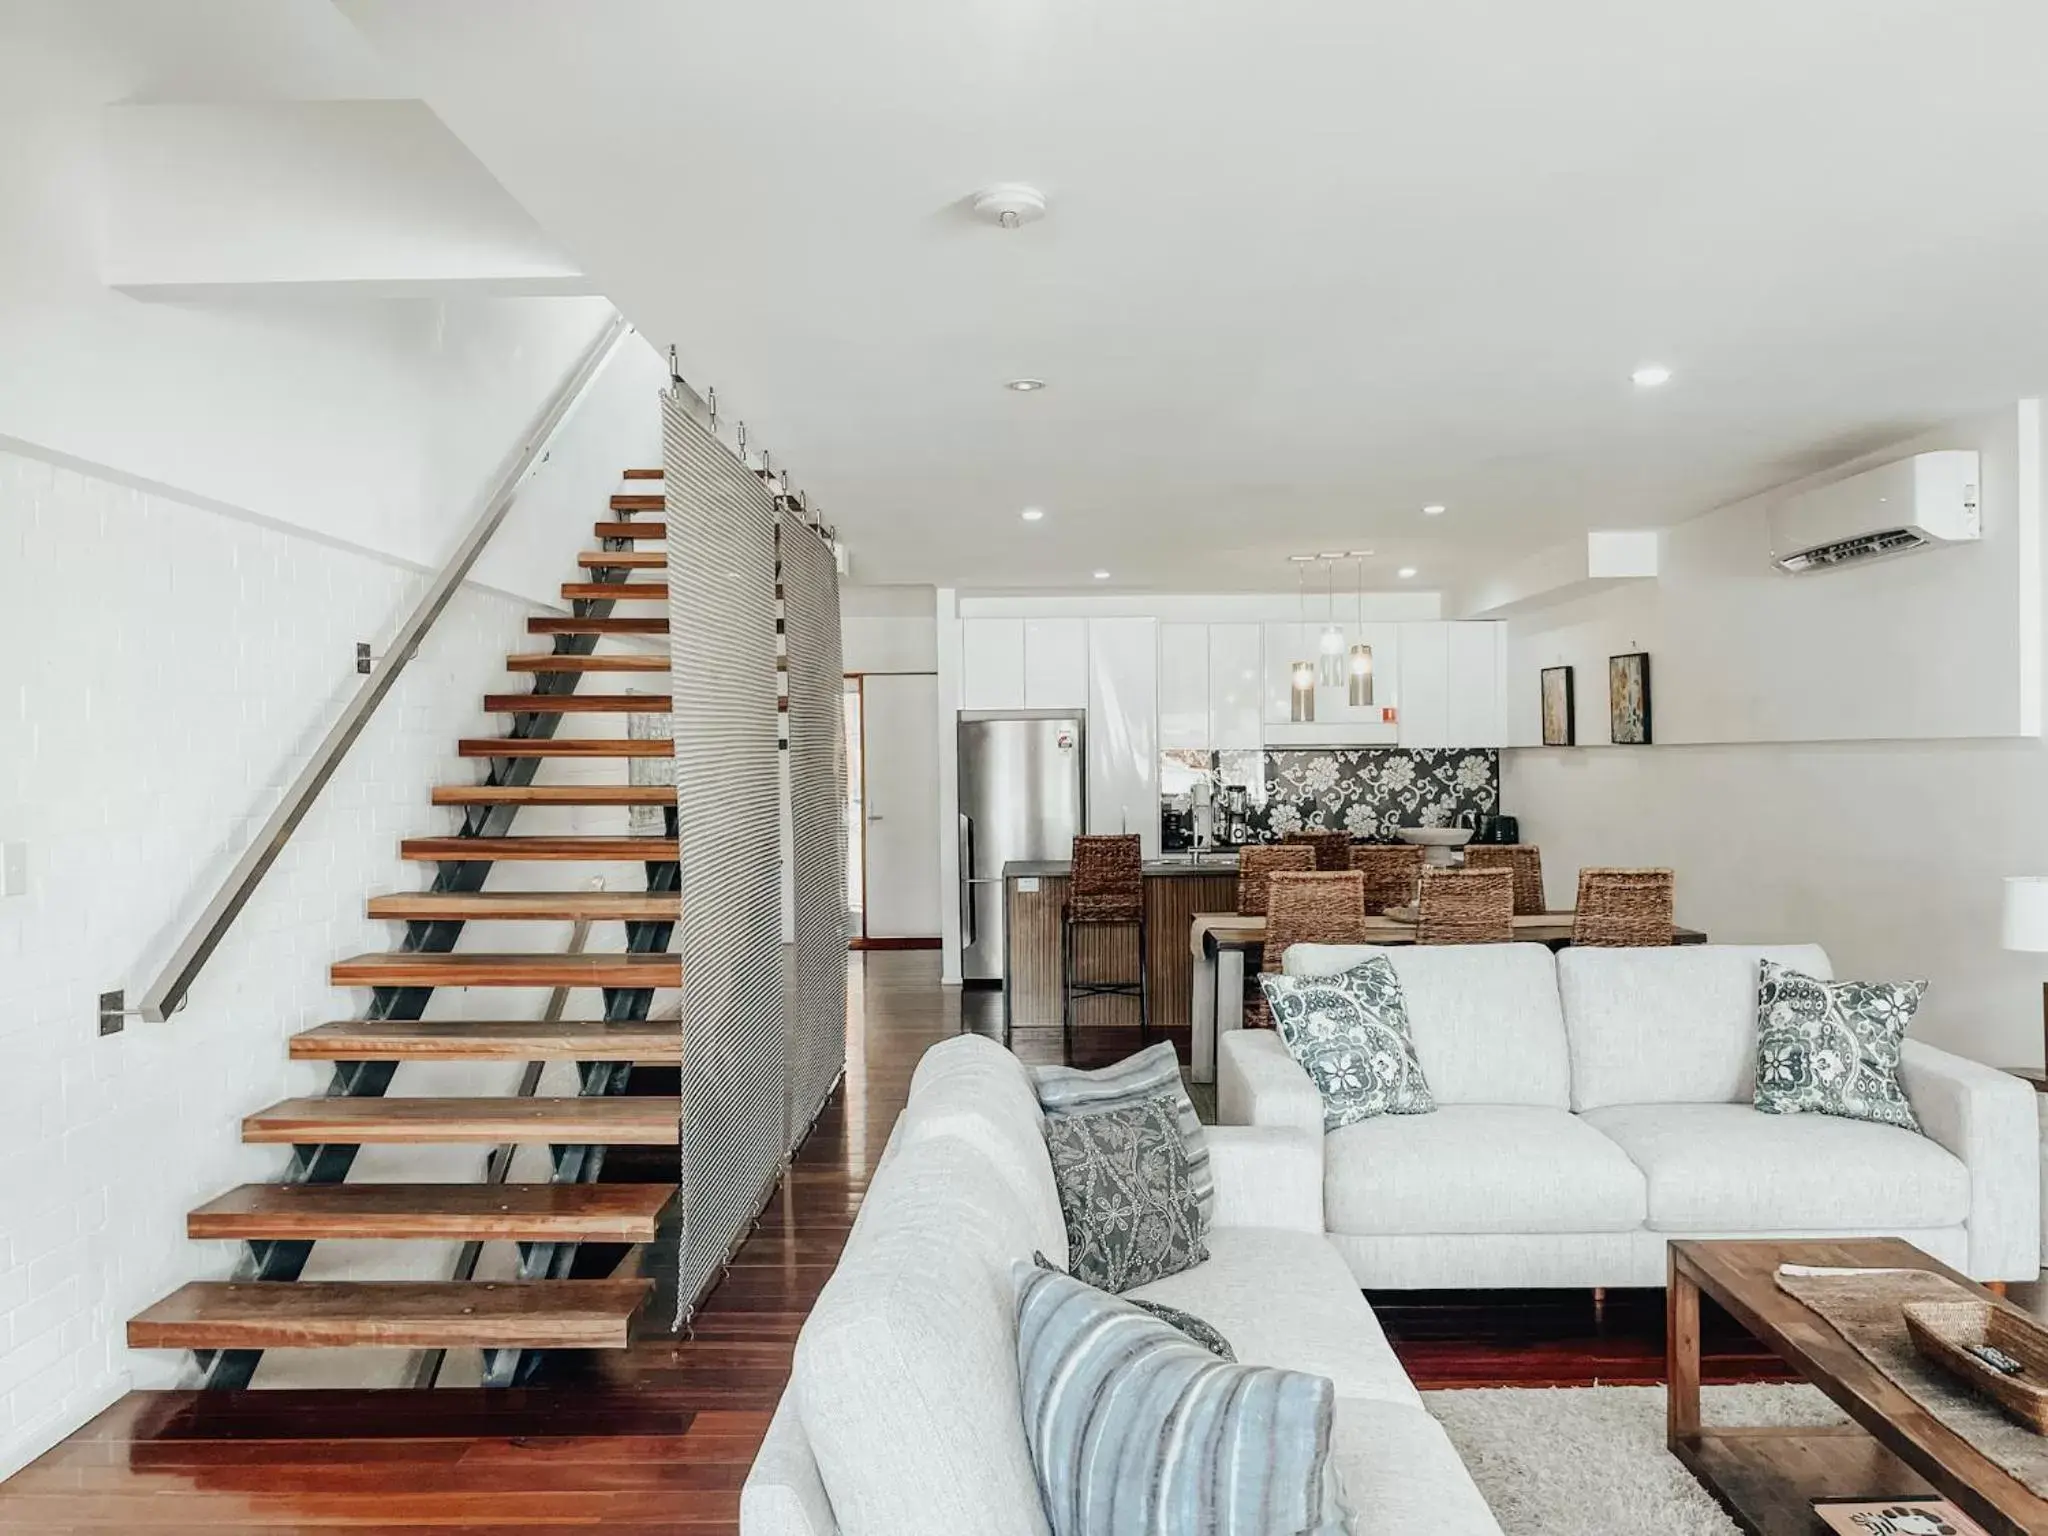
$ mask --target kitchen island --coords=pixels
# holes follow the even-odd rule
[[[1232,911],[1236,900],[1235,855],[1207,855],[1198,864],[1186,856],[1148,861],[1143,865],[1147,940],[1144,961],[1154,1032],[1182,1040],[1193,1025],[1195,999],[1187,936],[1196,913]],[[1070,892],[1071,864],[1065,860],[1012,860],[1003,866],[1006,937],[1004,964],[1004,1028],[1061,1025],[1065,976],[1062,960],[1061,912]],[[1083,925],[1075,934],[1075,961],[1085,978],[1137,978],[1136,927]],[[1139,1014],[1138,997],[1110,995],[1075,999],[1076,1028],[1119,1026],[1131,1029],[1134,1048]]]

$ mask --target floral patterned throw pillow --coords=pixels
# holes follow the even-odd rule
[[[1208,1259],[1201,1211],[1188,1156],[1174,1112],[1164,1100],[1152,1099],[1131,1107],[1047,1118],[1046,1140],[1068,1236],[1071,1276],[1101,1290],[1118,1293],[1188,1269]]]
[[[1820,1113],[1922,1131],[1897,1075],[1904,1038],[1928,985],[1925,980],[1891,983],[1822,980],[1765,960],[1761,962],[1758,1008],[1758,1050],[1754,1106],[1767,1114]]]
[[[1326,1131],[1385,1114],[1429,1113],[1437,1108],[1414,1050],[1400,981],[1389,961],[1375,955],[1352,969],[1332,976],[1314,978],[1264,974],[1259,977],[1284,1046],[1309,1075],[1323,1098]]]

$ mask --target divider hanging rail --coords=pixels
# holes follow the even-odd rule
[[[553,442],[632,329],[623,316],[616,314],[559,388],[496,487],[479,517],[394,635],[384,655],[355,694],[143,997],[139,1011],[146,1021],[163,1022],[184,1003],[191,986],[406,667],[516,502],[520,487],[545,459]]]

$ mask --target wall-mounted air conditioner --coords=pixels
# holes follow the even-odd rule
[[[1942,450],[1916,454],[1772,504],[1768,518],[1773,560],[1781,569],[1798,575],[1943,544],[1974,541],[1980,537],[1979,454],[1972,450]]]

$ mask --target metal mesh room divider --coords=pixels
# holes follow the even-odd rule
[[[675,1209],[675,1295],[675,1324],[684,1324],[771,1192],[785,1156],[791,1077],[780,897],[777,644],[775,630],[776,506],[765,486],[698,418],[690,398],[671,390],[663,404],[670,645],[681,885],[682,1033],[679,1197]]]
[[[837,571],[832,547],[817,530],[786,511],[779,526],[788,676],[788,774],[794,881],[795,928],[789,1018],[790,1086],[789,1146],[793,1148],[816,1118],[842,1071],[845,1056],[847,873],[845,709]]]

